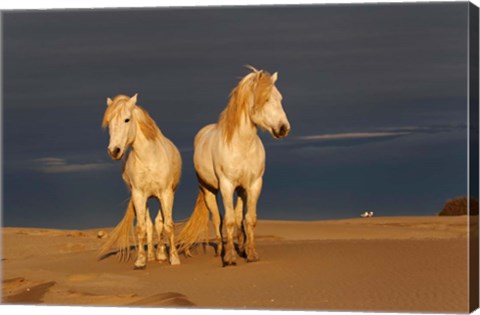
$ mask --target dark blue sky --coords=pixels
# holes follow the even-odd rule
[[[242,76],[249,72],[242,65],[250,64],[279,74],[278,86],[284,97],[284,107],[293,128],[289,138],[278,142],[262,132],[267,154],[267,168],[258,213],[260,219],[312,220],[355,217],[364,210],[372,210],[378,215],[433,215],[441,209],[446,199],[466,194],[467,154],[467,2],[456,3],[373,5],[324,5],[285,7],[113,10],[3,12],[3,135],[4,225],[73,228],[85,228],[115,225],[123,215],[129,193],[121,178],[121,163],[111,161],[106,153],[108,133],[100,128],[106,98],[121,94],[139,93],[139,103],[148,110],[161,129],[180,148],[184,163],[183,176],[174,207],[175,220],[190,216],[196,197],[196,182],[192,162],[193,137],[202,126],[215,121],[228,101],[228,94]],[[154,201],[150,208],[159,207]]]

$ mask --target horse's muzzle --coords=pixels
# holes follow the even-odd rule
[[[280,139],[285,137],[289,134],[291,127],[290,129],[288,125],[282,124],[278,130],[273,129],[273,134],[275,138]]]
[[[107,150],[107,151],[109,155],[113,160],[117,160],[121,159],[122,155],[121,150],[119,147],[115,147],[112,151],[109,147]]]

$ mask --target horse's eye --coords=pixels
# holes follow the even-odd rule
[[[126,120],[125,118],[125,123],[127,123],[131,120],[127,118]]]

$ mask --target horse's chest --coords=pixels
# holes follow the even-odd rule
[[[222,170],[225,175],[239,185],[245,185],[263,175],[264,167],[264,159],[261,154],[261,152],[257,152],[240,152],[237,154],[231,155],[231,158],[226,161],[223,165]]]
[[[159,187],[162,181],[160,180],[161,176],[161,173],[157,171],[146,168],[144,172],[140,174],[139,175],[137,179],[139,186],[141,186],[144,188],[151,187],[155,188]]]
[[[124,179],[128,182],[130,182],[131,186],[149,193],[154,193],[160,190],[165,181],[164,178],[165,174],[159,169],[157,167],[143,166],[145,165],[137,166],[136,171],[126,171],[124,175]]]

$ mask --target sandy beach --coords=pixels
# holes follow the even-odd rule
[[[110,228],[86,230],[63,230],[2,227],[3,254],[2,303],[13,304],[140,306],[254,309],[319,310],[450,312],[468,312],[467,235],[467,217],[433,217],[381,217],[309,222],[285,221],[259,221],[256,228],[258,252],[261,260],[250,264],[239,258],[235,267],[223,267],[220,258],[214,256],[213,248],[198,248],[192,258],[181,256],[181,265],[171,267],[168,263],[149,262],[146,270],[133,270],[133,261],[120,263],[114,255],[100,261],[96,257],[96,250],[106,241],[97,237],[98,231],[110,232]]]

